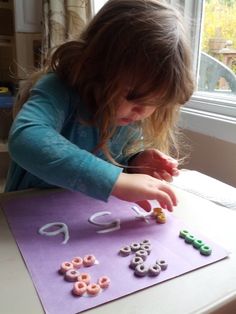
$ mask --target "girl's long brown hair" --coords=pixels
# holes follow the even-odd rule
[[[143,136],[141,142],[137,142],[127,153],[139,151],[140,147],[144,148],[155,147],[167,153],[178,150],[176,136],[176,123],[179,109],[192,95],[194,87],[191,68],[191,56],[190,47],[182,19],[178,11],[161,0],[109,0],[91,21],[82,33],[78,40],[70,41],[63,44],[55,50],[42,70],[32,76],[26,83],[25,87],[19,94],[15,108],[17,112],[28,97],[30,89],[42,74],[53,71],[67,84],[78,90],[84,105],[90,109],[92,119],[85,122],[98,127],[100,134],[100,142],[97,148],[102,149],[108,158],[114,162],[110,154],[107,144],[115,129],[114,124],[117,103],[124,91],[128,89],[127,98],[131,101],[136,101],[147,105],[150,98],[155,100],[156,110],[150,117],[139,123]]]

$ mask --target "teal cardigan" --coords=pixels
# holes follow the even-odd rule
[[[82,124],[75,115],[75,111],[78,107],[81,119],[87,116],[87,108],[81,101],[78,94],[58,78],[53,72],[42,77],[32,89],[30,97],[21,110],[14,121],[10,131],[9,140],[9,152],[12,160],[9,171],[5,190],[9,191],[26,189],[35,187],[40,188],[61,187],[75,191],[79,191],[95,198],[107,201],[117,179],[123,169],[109,162],[100,150],[94,155],[93,150],[98,142],[99,136],[97,128]],[[122,127],[117,127],[116,131],[108,144],[113,157],[118,163],[124,165],[128,164],[128,158],[124,154],[125,148],[140,136],[140,132],[135,124]]]

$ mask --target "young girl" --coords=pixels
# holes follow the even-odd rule
[[[171,181],[173,176],[178,174],[178,162],[167,155],[172,152],[176,145],[174,134],[175,123],[180,106],[188,100],[193,91],[190,50],[181,18],[178,12],[168,5],[159,0],[109,0],[93,19],[77,41],[69,41],[57,48],[43,70],[33,76],[18,96],[16,107],[22,107],[15,119],[9,137],[9,150],[12,160],[5,191],[21,190],[34,187],[41,188],[60,187],[84,193],[94,198],[106,201],[112,195],[126,201],[158,200],[161,206],[171,211],[177,203],[176,194],[166,181]]]

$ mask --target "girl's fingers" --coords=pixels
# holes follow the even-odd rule
[[[175,192],[166,184],[158,188],[162,191],[165,192],[168,197],[168,199],[169,197],[171,201],[174,206],[177,206],[178,202]]]
[[[152,207],[152,206],[148,200],[144,200],[140,201],[135,202],[142,208],[146,211],[148,212],[151,211]]]
[[[163,170],[160,175],[162,177],[160,178],[168,182],[172,182],[173,180],[172,175],[166,171],[164,170]]]
[[[157,199],[160,204],[161,207],[167,209],[167,210],[172,212],[173,210],[173,205],[174,205],[169,195],[163,191],[161,191],[159,190],[157,194]]]
[[[162,178],[158,172],[154,171],[152,174],[153,177],[157,179],[162,180]]]

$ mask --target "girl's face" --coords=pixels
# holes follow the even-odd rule
[[[156,106],[152,105],[145,105],[138,102],[127,100],[126,98],[122,98],[122,99],[118,104],[118,106],[115,121],[117,126],[123,126],[134,123],[134,122],[142,120],[152,115],[152,113],[156,110]]]

